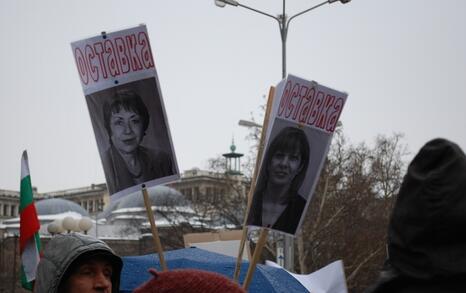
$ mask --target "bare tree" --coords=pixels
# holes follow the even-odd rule
[[[402,135],[396,134],[388,137],[380,135],[375,140],[374,146],[370,147],[363,143],[356,145],[348,144],[340,128],[336,133],[317,187],[299,237],[297,241],[297,256],[298,270],[302,273],[308,273],[316,270],[337,259],[343,259],[350,291],[359,292],[372,282],[380,268],[385,257],[386,229],[391,209],[405,170],[404,156],[407,154],[406,147],[402,142]]]
[[[211,198],[205,200],[202,204],[208,207],[212,211],[212,216],[222,220],[226,223],[230,224],[232,228],[238,228],[242,225],[247,203],[247,193],[250,187],[250,177],[229,173],[226,164],[226,159],[220,155],[218,157],[209,159],[209,170],[220,174],[219,179],[225,188],[224,187],[225,193],[220,195],[215,195]]]

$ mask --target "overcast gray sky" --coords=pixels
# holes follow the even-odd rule
[[[278,26],[274,20],[238,7],[217,8],[211,0],[145,1],[109,1],[12,0],[0,2],[0,132],[1,138],[0,167],[0,189],[19,190],[21,151],[28,149],[33,184],[40,192],[79,187],[105,181],[87,108],[70,48],[70,42],[96,35],[103,31],[114,31],[143,23],[147,25],[180,169],[206,168],[208,158],[227,152],[234,133],[238,151],[248,153],[249,144],[244,139],[247,130],[237,125],[238,120],[250,118],[250,112],[258,113],[269,87],[281,79],[281,45]],[[354,0],[348,4],[333,3],[292,20],[288,38],[288,72],[348,93],[348,99],[341,119],[350,142],[372,142],[377,134],[403,133],[413,155],[428,140],[435,137],[449,138],[466,148],[466,16],[466,1],[458,0],[437,1],[415,0]],[[243,4],[275,14],[281,13],[282,0],[242,0]],[[287,0],[287,13],[291,15],[320,2],[303,0]]]

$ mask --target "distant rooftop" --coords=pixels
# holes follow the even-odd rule
[[[151,187],[147,189],[151,205],[159,207],[164,206],[171,205],[183,206],[190,205],[190,203],[185,197],[185,196],[176,190],[167,186],[159,185],[160,186]],[[101,218],[105,218],[109,217],[112,212],[118,210],[128,212],[132,210],[139,210],[137,209],[145,210],[145,206],[141,190],[130,194],[116,201],[110,203],[110,205],[97,217]]]
[[[67,212],[75,212],[83,216],[89,216],[89,213],[83,208],[79,205],[71,201],[59,198],[53,198],[49,199],[40,200],[36,201],[35,204],[38,215],[50,215],[59,214]]]

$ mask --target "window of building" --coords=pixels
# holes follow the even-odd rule
[[[10,208],[10,216],[16,216],[16,207],[15,205],[11,205]]]
[[[3,207],[3,214],[4,216],[8,216],[8,213],[9,205],[5,204]]]
[[[93,202],[91,199],[89,202],[89,207],[88,211],[91,213],[95,210],[93,209],[94,207]]]

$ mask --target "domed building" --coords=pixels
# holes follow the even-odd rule
[[[147,189],[149,197],[150,202],[152,206],[190,206],[190,202],[178,191],[172,188],[165,186],[156,186]],[[104,211],[98,215],[98,218],[112,218],[112,214],[114,214],[117,210],[118,212],[133,211],[139,208],[145,208],[144,200],[142,192],[135,192],[123,197],[119,200],[110,203],[108,207]]]
[[[99,223],[105,223],[106,226],[113,227],[112,229],[114,234],[131,235],[142,233],[146,230],[150,229],[150,224],[148,220],[144,199],[142,192],[134,192],[110,204],[102,213],[98,215]],[[191,205],[191,202],[185,198],[185,196],[175,189],[165,186],[156,186],[147,189],[150,203],[153,211],[157,227],[161,228],[186,224],[193,226],[197,226],[201,225]]]
[[[35,205],[39,221],[41,225],[40,232],[41,235],[45,235],[49,234],[47,230],[47,226],[51,223],[56,220],[61,220],[67,217],[71,217],[78,220],[84,217],[89,217],[89,213],[78,204],[69,200],[58,198],[52,198],[35,201]],[[19,234],[20,217],[13,218],[3,221],[3,223],[7,232],[13,234]]]
[[[89,217],[89,212],[76,203],[69,200],[58,198],[51,198],[49,199],[40,200],[35,203],[36,211],[39,216],[55,215],[64,213],[69,212],[74,212],[82,216]]]

